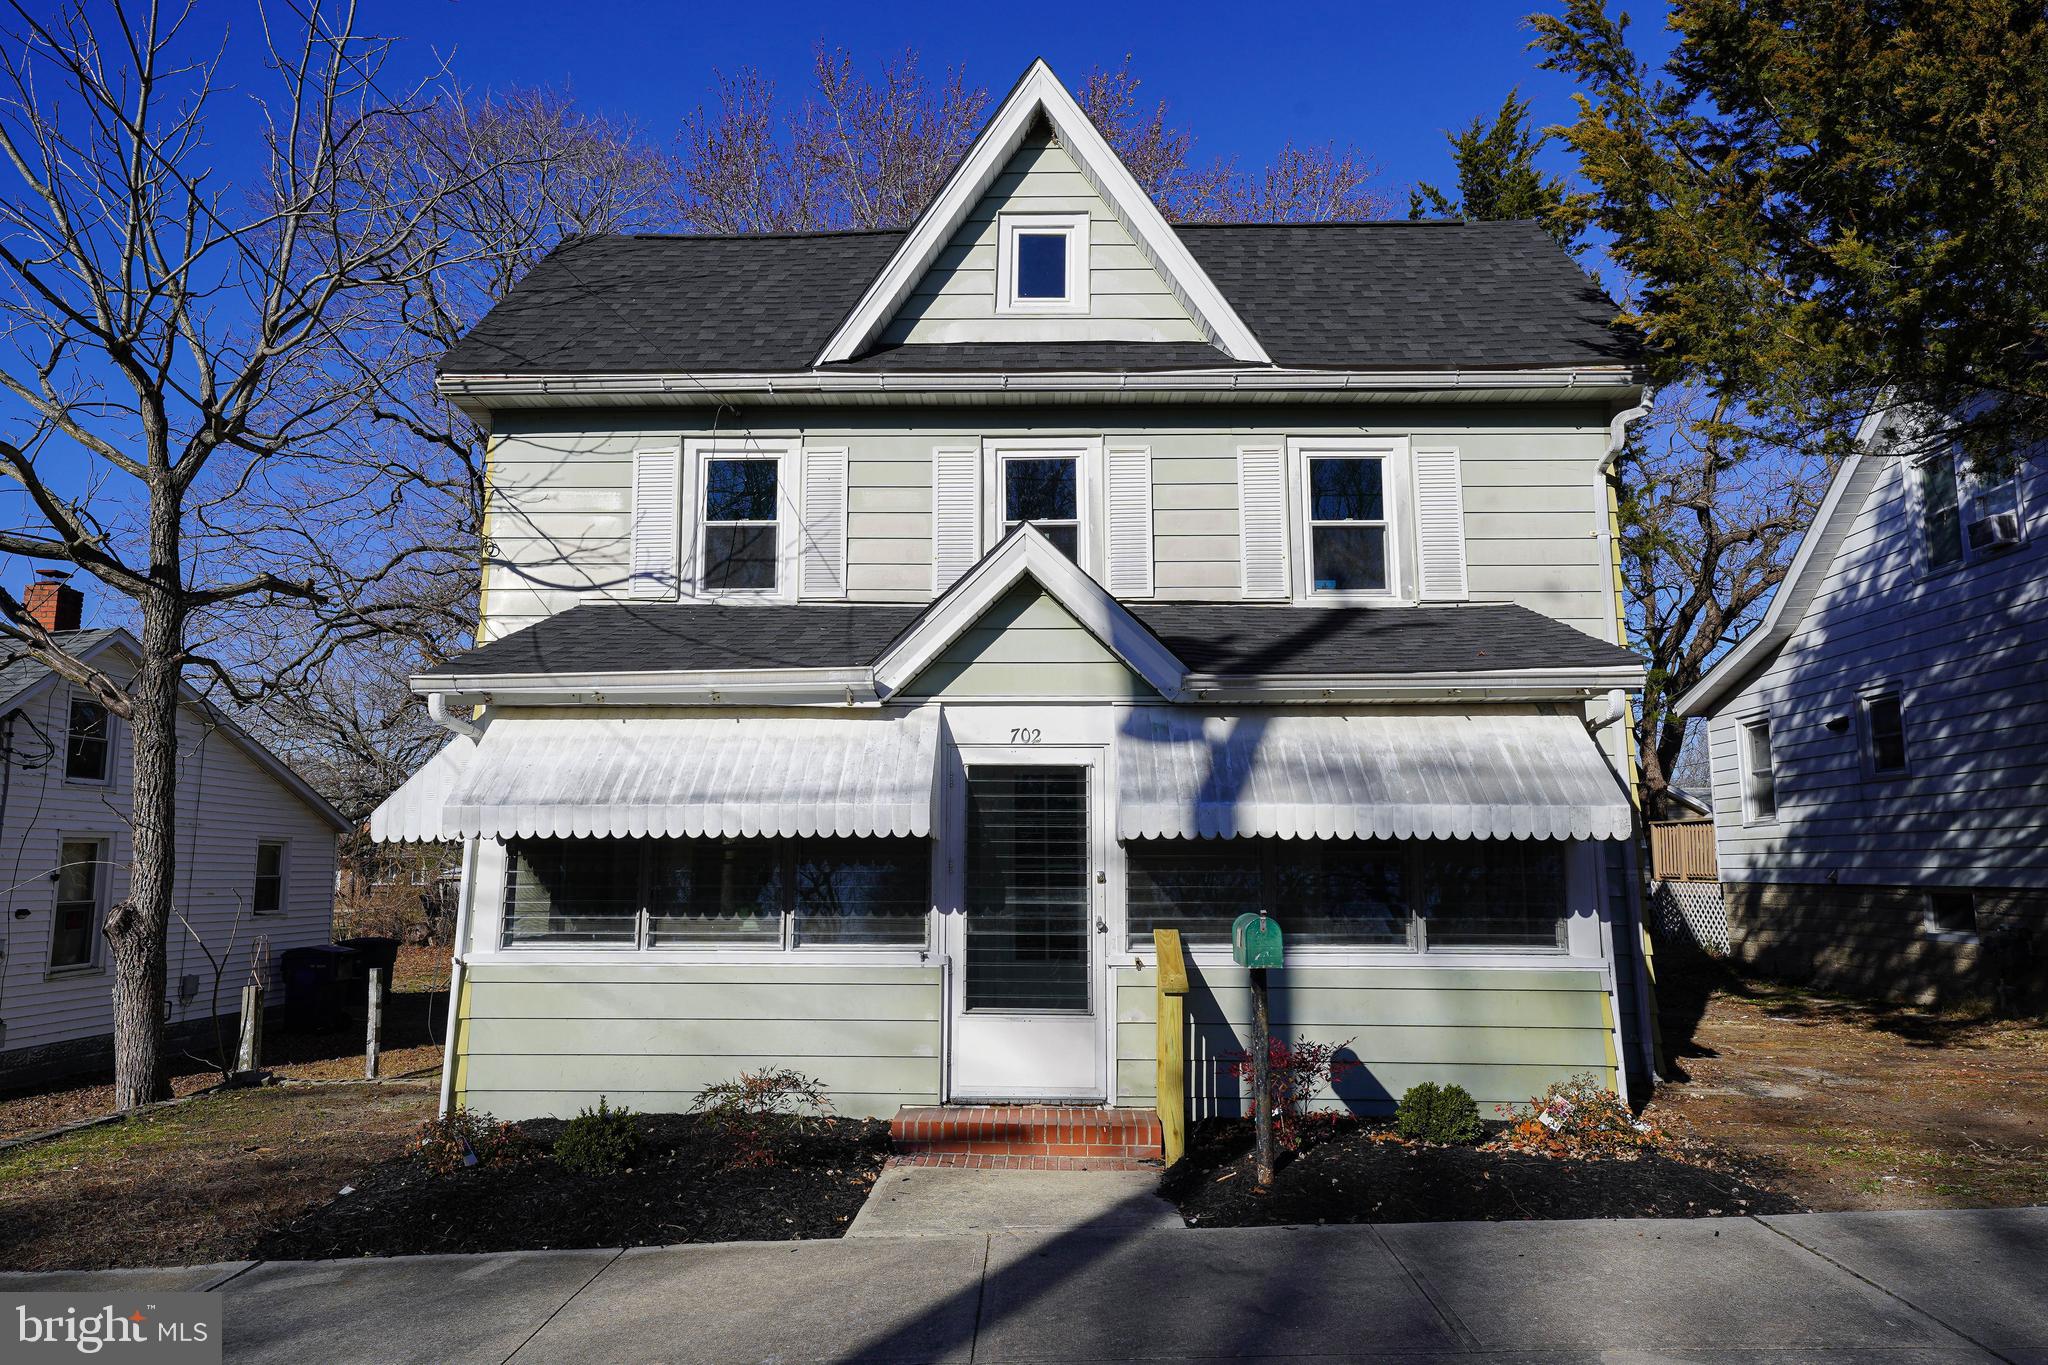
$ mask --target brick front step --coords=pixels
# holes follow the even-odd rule
[[[891,1122],[892,1164],[993,1169],[1129,1169],[1158,1165],[1162,1156],[1162,1132],[1158,1117],[1150,1111],[1083,1106],[1029,1105],[902,1108]]]

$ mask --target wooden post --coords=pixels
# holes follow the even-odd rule
[[[368,972],[366,1020],[366,1054],[365,1071],[366,1079],[375,1080],[378,1074],[381,1022],[382,972],[373,966]]]
[[[1185,1000],[1188,984],[1180,934],[1176,929],[1156,929],[1154,935],[1157,964],[1156,1009],[1156,1111],[1161,1122],[1163,1155],[1168,1166],[1179,1160],[1185,1151],[1187,1105],[1185,1044],[1186,1038]]]
[[[240,1074],[253,1073],[261,1068],[264,987],[260,981],[253,980],[242,988],[241,996],[238,1047],[235,1071]]]
[[[1254,968],[1249,972],[1253,1002],[1253,1054],[1257,1188],[1268,1191],[1273,1184],[1275,1167],[1269,1012],[1266,968]]]

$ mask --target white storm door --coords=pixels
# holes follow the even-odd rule
[[[1103,798],[1101,750],[985,748],[962,747],[963,781],[957,784],[952,813],[962,867],[960,913],[948,916],[948,950],[954,965],[948,1094],[955,1100],[1102,1100],[1108,1095],[1102,946],[1105,926],[1102,843]]]

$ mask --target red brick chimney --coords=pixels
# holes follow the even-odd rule
[[[77,631],[81,625],[84,596],[80,591],[68,585],[69,574],[63,570],[43,569],[37,571],[38,580],[27,588],[23,600],[29,616],[45,629],[52,632]]]

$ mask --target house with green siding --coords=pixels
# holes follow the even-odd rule
[[[460,840],[465,850],[445,1099],[509,1118],[569,1114],[605,1095],[644,1111],[686,1108],[704,1084],[779,1065],[820,1078],[840,1113],[888,1117],[941,1105],[1050,1104],[1150,1109],[1159,1075],[1157,930],[1179,931],[1189,974],[1184,1081],[1197,1115],[1241,1107],[1230,1065],[1251,1015],[1247,973],[1231,964],[1232,921],[1262,910],[1283,927],[1287,960],[1271,977],[1274,1025],[1287,1036],[1347,1044],[1360,1063],[1322,1103],[1377,1114],[1418,1081],[1459,1081],[1487,1105],[1589,1070],[1622,1088],[1647,1069],[1624,710],[1643,669],[1622,645],[1611,486],[1613,453],[1641,398],[1641,374],[1599,288],[1532,223],[1168,224],[1046,66],[1031,66],[925,213],[906,231],[579,239],[549,256],[444,359],[442,392],[490,426],[485,568],[477,648],[412,680],[451,742],[375,814],[378,838]]]

